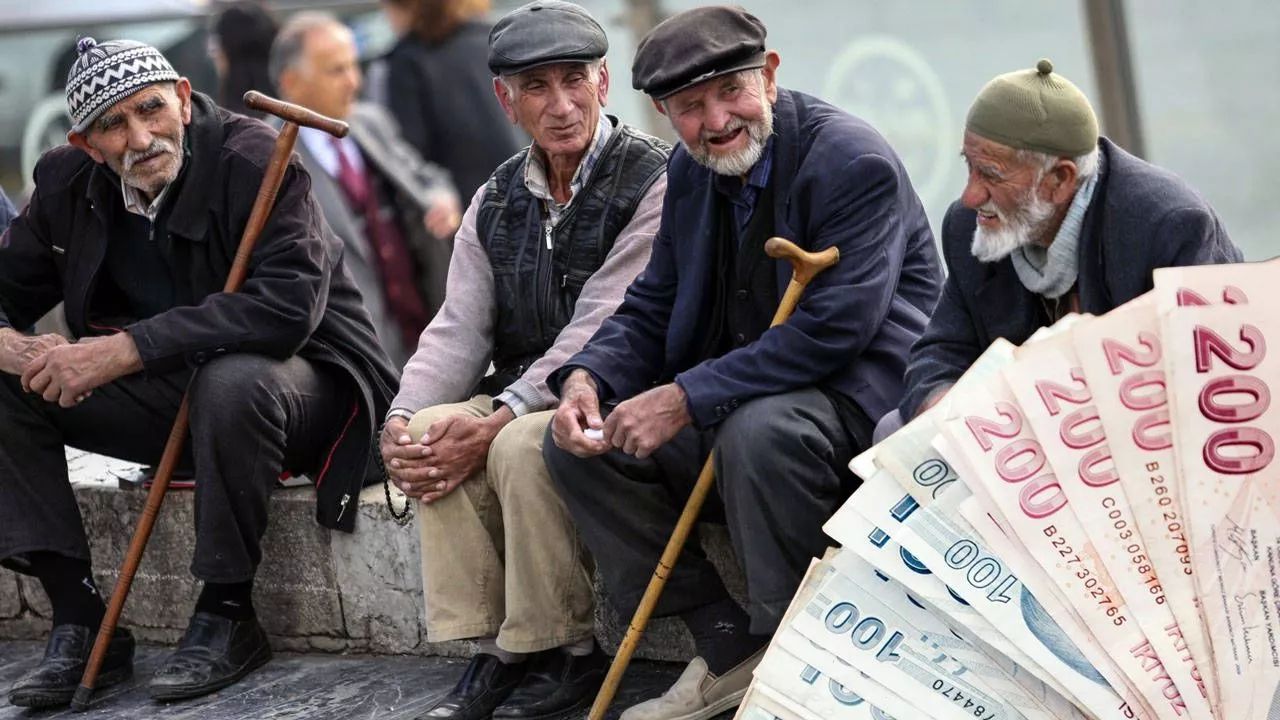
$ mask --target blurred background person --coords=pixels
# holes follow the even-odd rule
[[[468,197],[484,184],[497,166],[517,152],[522,143],[493,98],[493,82],[487,66],[489,23],[485,17],[490,8],[490,0],[382,0],[383,11],[399,39],[383,59],[383,83],[374,96],[387,105],[399,123],[404,137],[427,160],[447,168],[461,194]]]
[[[270,72],[282,99],[349,123],[351,133],[341,140],[313,128],[301,127],[296,150],[312,177],[312,191],[329,225],[345,243],[347,266],[360,289],[383,347],[394,362],[403,365],[416,347],[418,337],[443,301],[453,234],[461,219],[460,203],[447,173],[436,164],[425,162],[400,135],[393,118],[380,106],[356,101],[362,80],[355,41],[351,31],[331,14],[305,11],[291,17],[281,29],[271,51]]]
[[[233,2],[215,16],[210,26],[209,52],[218,76],[217,100],[219,105],[232,111],[260,118],[263,114],[244,107],[242,99],[245,92],[252,89],[273,96],[277,93],[268,73],[268,57],[279,26],[276,20],[259,2],[247,1]]]

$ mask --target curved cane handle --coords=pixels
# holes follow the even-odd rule
[[[349,131],[347,123],[320,114],[298,105],[285,102],[251,89],[243,95],[243,101],[246,107],[273,115],[283,120],[302,126],[315,128],[339,138],[345,137]]]
[[[793,268],[793,278],[802,285],[806,285],[819,273],[837,263],[839,259],[839,249],[833,246],[816,253],[805,251],[794,243],[781,237],[772,237],[765,243],[765,252],[771,258],[788,260]]]

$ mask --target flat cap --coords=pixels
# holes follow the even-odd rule
[[[1054,71],[1052,61],[1042,58],[1034,68],[1007,73],[993,79],[982,88],[969,110],[966,120],[966,130],[1008,147],[1039,152],[1058,157],[1076,157],[1087,154],[1097,146],[1099,131],[1096,116],[1086,96],[1070,81]]]
[[[762,67],[765,63],[766,28],[760,20],[740,7],[723,5],[696,8],[676,14],[656,26],[640,43],[632,67],[632,83],[634,88],[660,100],[700,82],[737,71]]]
[[[542,65],[560,62],[590,62],[604,57],[608,49],[607,37],[601,25],[584,9],[576,4],[559,0],[536,0],[506,14],[495,24],[490,33],[488,63],[494,75],[509,75]]]

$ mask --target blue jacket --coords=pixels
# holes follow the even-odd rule
[[[1105,138],[1100,138],[1099,180],[1081,226],[1077,287],[1080,311],[1100,315],[1152,289],[1152,272],[1155,268],[1241,261],[1242,256],[1209,204],[1176,175],[1132,156]],[[913,349],[908,376],[909,391],[900,408],[904,419],[911,419],[932,393],[955,382],[994,340],[1001,337],[1019,345],[1046,322],[1040,298],[1022,285],[1009,258],[990,264],[979,262],[970,252],[977,214],[957,202],[947,211],[942,228],[943,250],[950,274],[925,334]]]
[[[585,347],[550,378],[550,386],[556,393],[570,370],[579,366],[593,373],[601,387],[602,400],[623,400],[672,378],[685,390],[694,424],[706,428],[723,420],[743,401],[817,385],[840,392],[853,400],[874,421],[898,405],[904,390],[903,376],[909,348],[922,332],[941,285],[940,265],[926,215],[900,160],[884,138],[867,123],[813,97],[781,88],[775,105],[773,175],[776,234],[811,252],[838,246],[841,261],[814,279],[788,323],[765,332],[758,340],[713,359],[698,362],[712,307],[710,275],[726,269],[712,267],[720,214],[711,171],[695,162],[681,146],[671,156],[661,224],[647,269],[633,282],[616,314],[605,322]],[[775,261],[778,300],[789,282],[791,269],[787,261]]]

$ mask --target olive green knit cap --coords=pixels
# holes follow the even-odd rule
[[[1053,64],[1047,59],[1040,59],[1035,69],[1015,71],[998,76],[983,87],[968,112],[965,129],[993,141],[1010,147],[1040,152],[1059,157],[1075,157],[1086,154],[1096,147],[1098,136],[1097,119],[1087,98],[1073,83],[1053,71]]]

